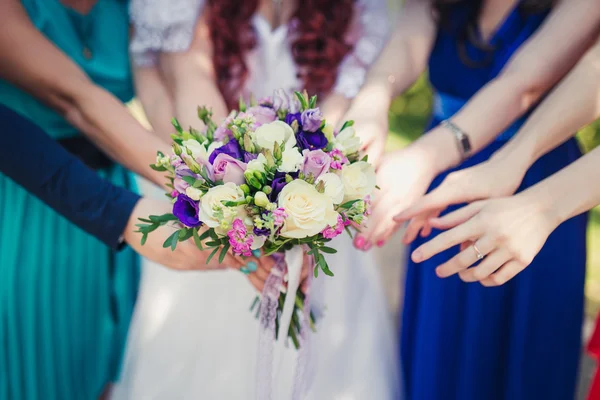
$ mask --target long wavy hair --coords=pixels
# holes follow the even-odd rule
[[[433,0],[432,7],[433,14],[437,21],[439,29],[449,29],[452,25],[453,9],[458,6],[465,7],[468,11],[467,18],[460,26],[456,27],[457,31],[458,39],[457,45],[460,58],[465,64],[475,67],[480,66],[490,61],[494,50],[493,46],[481,40],[477,33],[477,25],[483,6],[485,0]],[[518,12],[527,15],[531,15],[549,10],[553,5],[556,0],[521,0],[518,5]],[[489,56],[482,62],[474,62],[468,55],[466,49],[466,43],[469,43],[486,52]]]
[[[352,49],[352,45],[346,39],[354,14],[354,0],[298,0],[298,5],[291,19],[290,39],[293,58],[298,69],[298,75],[308,93],[322,95],[328,93],[336,81],[339,64]],[[218,86],[228,106],[234,109],[241,93],[248,75],[248,69],[246,63],[246,54],[256,46],[256,35],[250,20],[258,8],[260,0],[207,0],[207,20],[213,48],[213,64]]]

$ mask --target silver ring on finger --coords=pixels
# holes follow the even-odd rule
[[[476,243],[473,243],[472,247],[474,251],[476,254],[477,260],[480,261],[484,258],[484,256],[478,248]]]

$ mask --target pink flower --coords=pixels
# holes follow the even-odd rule
[[[330,166],[332,169],[341,170],[344,164],[346,164],[349,162],[347,158],[343,154],[341,150],[337,149],[333,149],[329,154],[332,160]]]
[[[224,181],[225,183],[230,182],[240,185],[245,182],[244,171],[246,170],[247,164],[234,158],[229,155],[224,153],[220,153],[215,157],[213,164],[213,171],[215,179]]]
[[[344,221],[341,215],[338,215],[338,219],[337,224],[333,227],[330,226],[325,229],[321,232],[324,238],[328,239],[332,239],[336,237],[342,233],[344,229],[345,226]]]
[[[226,118],[220,126],[218,126],[213,135],[214,137],[214,141],[222,141],[227,137],[231,138],[232,136],[233,138],[233,133],[231,131],[228,127],[233,121],[235,116],[233,113]]]
[[[278,118],[275,112],[272,108],[260,106],[256,106],[247,109],[246,113],[253,115],[256,120],[255,127],[260,127],[261,125],[269,123],[274,121]]]
[[[274,219],[274,225],[277,227],[281,226],[284,224],[285,220],[287,217],[287,215],[284,208],[278,208],[271,212],[273,213],[272,214]]]
[[[319,149],[320,150],[311,150],[313,151],[305,150],[303,152],[304,159],[303,168],[303,173],[307,176],[311,173],[315,179],[321,175],[328,172],[330,167],[331,162],[331,158],[328,154],[323,151]]]
[[[253,235],[248,235],[246,227],[241,219],[237,218],[232,222],[232,229],[228,231],[229,242],[232,248],[233,253],[237,255],[251,256],[251,248],[253,241]]]

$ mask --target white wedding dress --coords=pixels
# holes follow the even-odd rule
[[[114,400],[195,399],[241,400],[254,398],[258,341],[258,322],[249,309],[257,293],[242,273],[232,270],[205,272],[176,272],[144,260],[138,301],[130,332],[121,380],[115,387],[112,396]],[[324,306],[325,311],[317,326],[318,332],[311,337],[311,352],[308,363],[310,385],[305,399],[320,400],[389,400],[401,398],[397,362],[396,340],[378,270],[372,255],[355,250],[346,234],[335,239],[334,246],[339,252],[328,256],[328,262],[335,274],[334,279],[321,275],[313,281],[311,292],[314,303]],[[151,50],[181,51],[189,46],[194,21],[181,21],[186,16],[198,14],[200,0],[168,2],[171,11],[166,12],[163,1],[132,0],[132,17],[137,31],[131,49],[138,62],[151,62]],[[287,38],[287,26],[281,26],[273,31],[265,19],[257,14],[253,20],[259,44],[248,57],[249,77],[246,88],[258,98],[269,95],[277,88],[296,89],[299,85]],[[355,95],[364,79],[366,68],[375,58],[385,42],[388,26],[386,0],[364,0],[358,20],[364,28],[353,53],[343,62],[335,90],[349,96]],[[291,348],[286,352],[283,364],[276,367],[280,375],[272,397],[277,400],[287,400],[292,386],[297,352]],[[162,35],[174,20],[179,29],[170,29],[171,37]]]

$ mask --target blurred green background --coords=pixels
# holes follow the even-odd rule
[[[407,93],[395,100],[390,109],[390,134],[388,138],[388,149],[392,150],[405,146],[418,137],[424,130],[430,115],[432,100],[431,92],[426,77],[422,77]],[[587,280],[586,284],[587,314],[593,317],[600,308],[600,207],[591,211],[588,229],[588,257]],[[588,151],[600,143],[600,119],[594,123],[583,129],[578,133],[578,138],[583,150]]]

